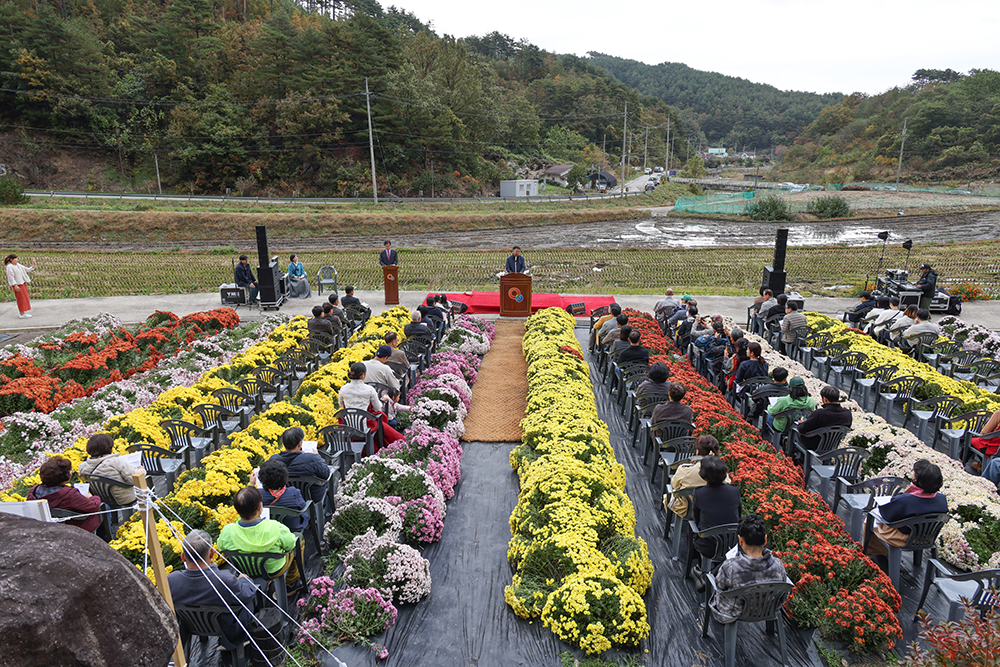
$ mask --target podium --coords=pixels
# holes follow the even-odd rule
[[[384,289],[385,305],[399,305],[398,271],[398,267],[394,265],[382,267],[384,275]]]
[[[500,286],[500,316],[525,318],[531,315],[532,280],[530,276],[520,273],[508,273],[501,277]]]

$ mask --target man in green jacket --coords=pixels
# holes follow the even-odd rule
[[[273,575],[286,571],[286,584],[290,587],[301,577],[294,559],[294,550],[298,537],[279,521],[261,518],[263,505],[261,492],[255,487],[251,486],[239,490],[234,498],[234,506],[241,518],[238,522],[226,525],[222,530],[217,543],[220,551],[236,551],[244,554],[263,553],[283,553],[284,557],[272,559],[265,563],[266,570]],[[290,588],[289,594],[297,591]]]

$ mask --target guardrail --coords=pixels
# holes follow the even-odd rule
[[[208,195],[176,195],[129,193],[79,192],[69,191],[33,191],[25,190],[24,194],[31,197],[47,198],[106,199],[145,201],[187,201],[271,204],[307,203],[314,204],[347,204],[374,203],[373,198],[253,197],[216,196]],[[582,200],[586,201],[638,196],[644,193],[637,191],[622,193],[588,194],[511,197],[447,197],[380,197],[379,203],[460,202],[492,202],[535,203]]]

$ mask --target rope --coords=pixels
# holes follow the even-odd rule
[[[140,511],[146,511],[143,538],[148,534],[152,506],[155,498],[155,494],[152,489],[143,489],[135,487],[136,503],[136,508]],[[149,554],[148,541],[144,545],[144,555],[143,572],[145,575],[148,571]]]
[[[91,513],[75,514],[65,517],[50,517],[49,523],[59,523],[69,521],[73,521],[84,518],[93,516],[97,516],[105,514],[116,513],[120,511],[120,509],[112,509],[108,510],[103,510]]]
[[[340,667],[347,667],[347,665],[334,655],[315,637],[307,630],[305,629],[277,603],[276,607],[292,624],[311,639],[329,655],[335,660]],[[190,531],[194,529],[188,524],[170,507],[162,503],[162,499],[158,499],[159,501],[157,509],[162,515],[162,508],[164,508],[172,514]],[[220,553],[219,556],[223,562],[229,565],[234,569],[238,569]],[[256,590],[268,597],[266,593],[251,580]],[[174,531],[173,526],[167,518],[167,525]],[[183,537],[179,541],[183,542]],[[306,573],[302,573],[303,578]]]

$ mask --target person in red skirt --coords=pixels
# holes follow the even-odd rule
[[[988,457],[995,455],[1000,447],[1000,437],[987,438],[975,436],[971,438],[971,445],[982,452]],[[994,433],[1000,426],[1000,409],[993,413],[980,433],[983,436]]]
[[[28,291],[28,285],[31,281],[28,273],[35,270],[35,264],[32,260],[32,266],[28,267],[20,264],[17,255],[10,254],[4,258],[5,273],[9,284],[13,289],[19,312],[19,319],[31,318],[30,309],[31,309]]]
[[[356,409],[368,411],[382,422],[383,443],[378,443],[378,449],[382,446],[403,438],[401,434],[389,425],[387,416],[383,412],[383,406],[375,388],[365,383],[367,369],[364,363],[356,362],[350,365],[348,376],[349,382],[342,387],[338,395],[340,409]],[[374,419],[367,420],[369,428],[374,430],[378,427]]]

